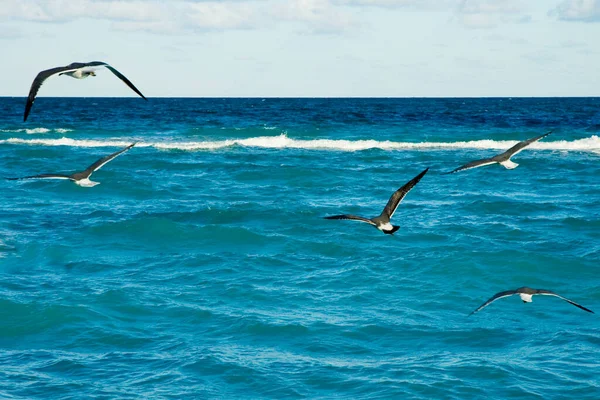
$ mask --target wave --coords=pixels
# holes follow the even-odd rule
[[[219,128],[222,130],[230,130],[232,129],[236,131],[242,131],[255,129],[258,130],[275,130],[279,128],[275,126],[262,125],[264,126],[258,127],[251,126],[247,127],[228,127],[224,126]],[[194,128],[198,130],[203,128]]]
[[[489,149],[504,150],[514,145],[518,141],[507,141],[485,140],[449,142],[403,142],[368,140],[343,140],[323,139],[305,140],[288,138],[285,134],[275,136],[266,136],[241,139],[232,139],[217,141],[174,142],[139,142],[136,147],[152,147],[157,149],[190,151],[197,150],[213,150],[235,146],[275,149],[305,149],[310,150],[357,151],[374,149],[387,150],[420,150]],[[75,139],[63,137],[59,139],[30,139],[12,138],[0,140],[0,144],[17,144],[55,146],[88,147],[122,147],[130,144],[133,140],[97,140]],[[540,150],[575,151],[600,153],[600,137],[594,135],[588,138],[571,141],[566,140],[537,142],[531,145],[530,148]]]
[[[61,128],[57,128],[53,129],[42,127],[37,128],[33,128],[29,129],[30,128],[8,129],[0,129],[0,132],[13,133],[22,133],[24,132],[28,134],[42,134],[51,132],[62,133],[62,134],[67,133],[73,131],[72,129]]]

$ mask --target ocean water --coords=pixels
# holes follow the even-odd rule
[[[38,98],[27,123],[21,122],[25,98],[0,98],[0,177],[81,170],[99,158],[135,141],[137,145],[92,175],[101,185],[84,189],[69,182],[44,180],[0,181],[0,398],[20,399],[331,398],[374,399],[600,399],[600,319],[555,297],[535,296],[532,304],[523,304],[517,296],[499,300],[473,316],[467,315],[496,292],[525,286],[550,289],[600,313],[600,98],[488,99],[174,99]],[[378,215],[392,192],[429,166],[429,172],[404,200],[391,221],[402,227],[393,237],[364,224],[322,219],[333,214]],[[511,171],[497,165],[450,175],[441,174],[472,160],[493,155],[521,140],[550,131],[554,133],[514,157],[519,167]]]

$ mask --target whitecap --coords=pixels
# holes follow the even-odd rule
[[[52,132],[60,133],[62,134],[73,131],[72,129],[62,128],[56,128],[54,129],[42,127],[36,128],[29,128],[7,129],[0,129],[0,132],[13,133],[17,133],[38,134],[42,134]]]
[[[485,140],[449,142],[408,142],[378,141],[373,139],[361,140],[349,140],[317,139],[309,140],[293,139],[283,134],[275,136],[264,136],[241,139],[231,139],[215,141],[167,142],[141,142],[136,145],[140,147],[151,147],[168,150],[212,150],[235,146],[254,148],[285,149],[299,149],[329,151],[357,151],[375,149],[395,151],[416,150],[486,149],[503,150],[515,145],[518,141],[507,141]],[[0,143],[58,146],[87,147],[117,147],[129,145],[132,141],[114,140],[102,140],[74,139],[63,137],[59,139],[31,139],[11,138],[0,141]],[[528,147],[532,149],[555,151],[567,151],[600,152],[600,138],[596,135],[587,138],[570,141],[565,140],[536,142]]]
[[[41,127],[39,128],[25,129],[25,132],[28,134],[33,134],[46,133],[50,132],[50,129]]]

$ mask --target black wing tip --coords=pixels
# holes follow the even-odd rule
[[[30,103],[28,99],[28,101],[26,105],[23,118],[23,122],[26,122],[31,110],[32,104],[34,103]]]
[[[464,166],[465,165],[458,167],[453,170],[441,173],[443,174],[441,175],[447,175],[457,173],[465,170],[469,168],[463,168]]]
[[[417,175],[414,179],[417,179],[418,182],[429,170],[429,167],[427,167],[427,168]]]
[[[544,138],[553,133],[553,130],[551,130],[537,137],[537,140],[540,140]]]
[[[590,309],[587,308],[579,304],[572,301],[568,301],[572,304],[583,310],[593,314],[595,314],[595,312]]]
[[[590,313],[595,314],[595,312],[581,305],[570,300],[566,300],[566,301],[575,306],[585,311]],[[564,301],[564,298],[563,299]]]
[[[126,146],[121,150],[118,151],[116,155],[120,154],[129,150],[137,144],[138,142],[136,141]]]
[[[351,219],[353,218],[349,218],[348,219],[349,215],[344,214],[342,215],[338,215],[322,217],[325,219],[332,220],[338,220]]]
[[[135,85],[126,77],[115,68],[110,65],[104,62],[104,66],[108,69],[126,84],[131,89],[141,97],[145,100],[147,101],[147,99]]]

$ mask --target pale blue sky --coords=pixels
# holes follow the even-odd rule
[[[183,0],[0,0],[0,47],[2,55],[0,96],[26,96],[33,78],[41,70],[78,61],[102,60],[109,63],[126,75],[147,97],[183,97],[360,96],[427,97],[438,96],[600,96],[600,0],[227,0],[217,1]],[[39,96],[137,96],[106,69],[93,78],[79,81],[66,77],[55,77],[46,81]]]

